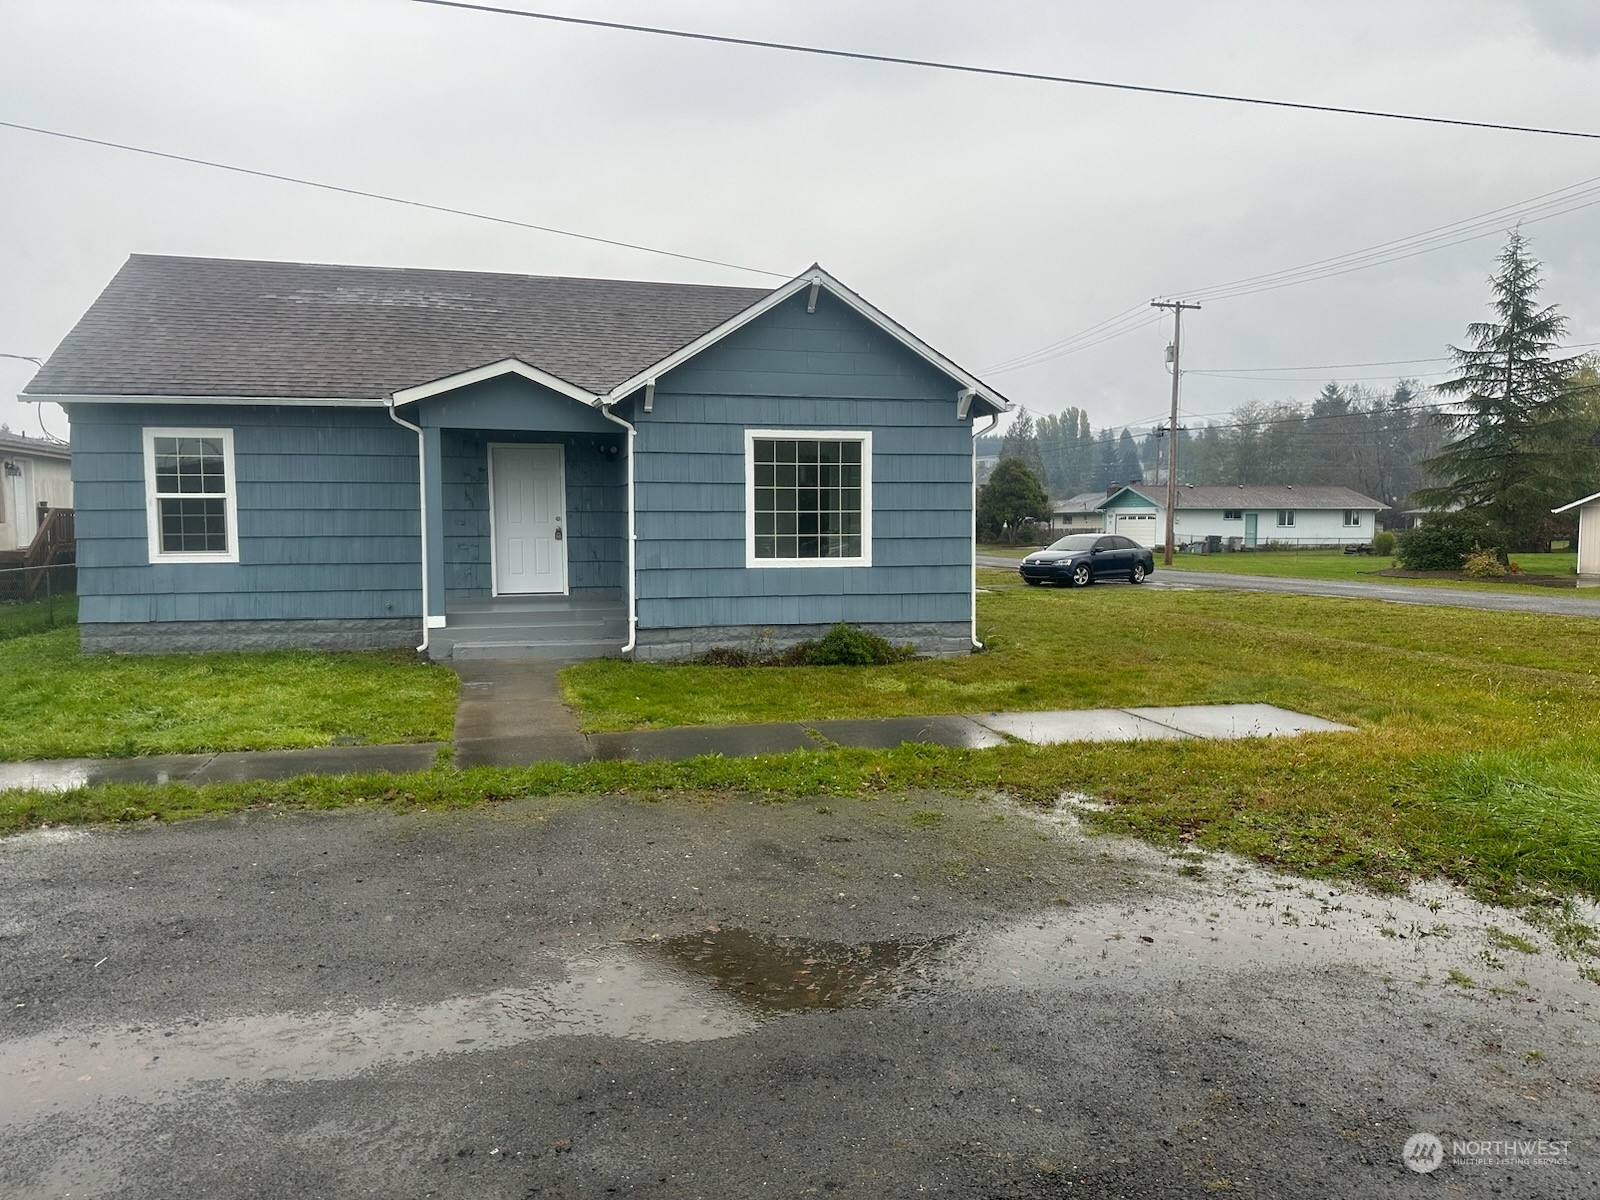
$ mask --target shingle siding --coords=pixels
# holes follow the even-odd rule
[[[971,618],[971,423],[956,420],[957,385],[825,292],[810,315],[802,293],[659,380],[651,414],[635,403],[628,414],[637,426],[638,611],[641,630],[831,624],[840,620],[866,625],[962,623]],[[872,435],[872,567],[746,568],[744,435],[747,428],[871,431]]]
[[[78,404],[71,406],[81,624],[183,621],[392,620],[420,617],[416,437],[392,423],[382,411],[337,408]],[[149,426],[223,428],[233,430],[238,518],[239,563],[149,563],[142,433]]]

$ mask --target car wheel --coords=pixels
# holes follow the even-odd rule
[[[1130,574],[1130,582],[1134,584],[1141,584],[1146,577],[1146,570],[1142,562],[1134,565]]]
[[[1091,582],[1091,572],[1088,564],[1080,564],[1071,571],[1070,582],[1073,587],[1085,587]]]

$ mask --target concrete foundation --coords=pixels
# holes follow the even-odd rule
[[[639,661],[668,662],[695,659],[716,648],[732,648],[761,656],[786,649],[804,641],[823,638],[832,625],[724,626],[675,629],[639,629],[634,657]],[[884,638],[895,645],[911,644],[919,655],[952,656],[973,652],[970,624],[963,622],[931,623],[867,623],[857,626]]]
[[[408,619],[219,621],[116,623],[95,623],[80,625],[80,646],[85,654],[110,653],[139,654],[290,649],[339,650],[373,650],[415,647],[421,640],[421,622],[413,617]]]

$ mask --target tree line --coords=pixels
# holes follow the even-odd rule
[[[1292,400],[1248,402],[1224,419],[1177,430],[1179,484],[1285,484],[1346,486],[1398,509],[1411,507],[1466,512],[1479,531],[1472,536],[1503,549],[1526,549],[1568,531],[1549,509],[1600,489],[1600,377],[1594,356],[1561,355],[1568,320],[1553,306],[1539,306],[1540,268],[1519,231],[1511,234],[1490,283],[1495,320],[1469,324],[1464,346],[1450,346],[1454,377],[1430,390],[1407,378],[1383,389],[1329,382],[1309,405]],[[1075,407],[1042,417],[1023,410],[986,450],[1020,462],[1050,497],[1059,500],[1138,479],[1152,485],[1165,482],[1168,445],[1164,433],[1092,428],[1087,411]]]

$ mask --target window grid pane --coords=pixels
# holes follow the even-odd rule
[[[753,446],[754,485],[755,558],[760,559],[853,559],[862,557],[862,442],[855,439],[756,439]]]
[[[161,527],[161,548],[164,553],[225,553],[229,550],[224,499],[186,498],[163,498],[158,501]]]

